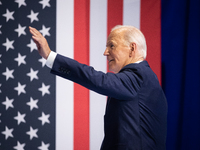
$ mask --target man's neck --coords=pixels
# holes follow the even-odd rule
[[[138,58],[137,58],[132,61],[132,63],[139,63],[145,60],[143,59],[145,58],[140,58],[142,57]]]

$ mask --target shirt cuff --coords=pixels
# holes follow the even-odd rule
[[[52,51],[51,51],[48,57],[46,62],[46,66],[50,68],[51,70],[52,68],[54,63],[55,57],[56,59],[57,53]]]

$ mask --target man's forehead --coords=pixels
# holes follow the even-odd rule
[[[122,39],[122,33],[120,32],[116,32],[116,30],[115,30],[111,32],[108,37],[107,42],[108,43],[114,41],[112,42],[117,41]]]
[[[121,35],[121,31],[120,33],[118,29],[115,30],[110,32],[109,37],[114,37],[118,35]]]

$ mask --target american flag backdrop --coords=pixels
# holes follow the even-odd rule
[[[99,150],[104,136],[103,129],[103,118],[105,110],[106,101],[106,97],[88,90],[83,87],[49,73],[50,69],[45,66],[45,60],[39,56],[34,43],[28,30],[28,25],[37,28],[46,38],[51,49],[56,52],[75,59],[81,62],[92,66],[97,70],[107,72],[107,63],[106,59],[103,55],[106,45],[106,40],[111,28],[118,24],[133,25],[141,29],[145,36],[147,41],[148,52],[147,57],[151,67],[156,73],[161,82],[161,67],[160,16],[161,0],[58,0],[0,0],[0,150],[34,150],[38,149],[43,150]]]

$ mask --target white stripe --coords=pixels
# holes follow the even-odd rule
[[[90,65],[94,67],[96,70],[106,72],[107,70],[106,57],[102,55],[106,47],[107,31],[107,0],[90,0]],[[104,130],[103,120],[105,112],[106,101],[106,97],[98,94],[94,92],[90,91],[90,150],[99,150],[103,139],[104,133],[103,128]]]
[[[134,26],[139,29],[140,29],[140,0],[124,0],[123,3],[123,24],[126,25],[130,25]]]
[[[73,98],[74,100],[73,91],[73,83],[70,81],[63,79],[59,77],[56,77],[56,150],[73,150]],[[73,0],[57,0],[57,13],[56,17],[57,21],[56,27],[56,49],[58,53],[69,57],[73,58],[73,38],[74,38],[73,34],[74,27],[73,29],[74,15],[74,5]]]

